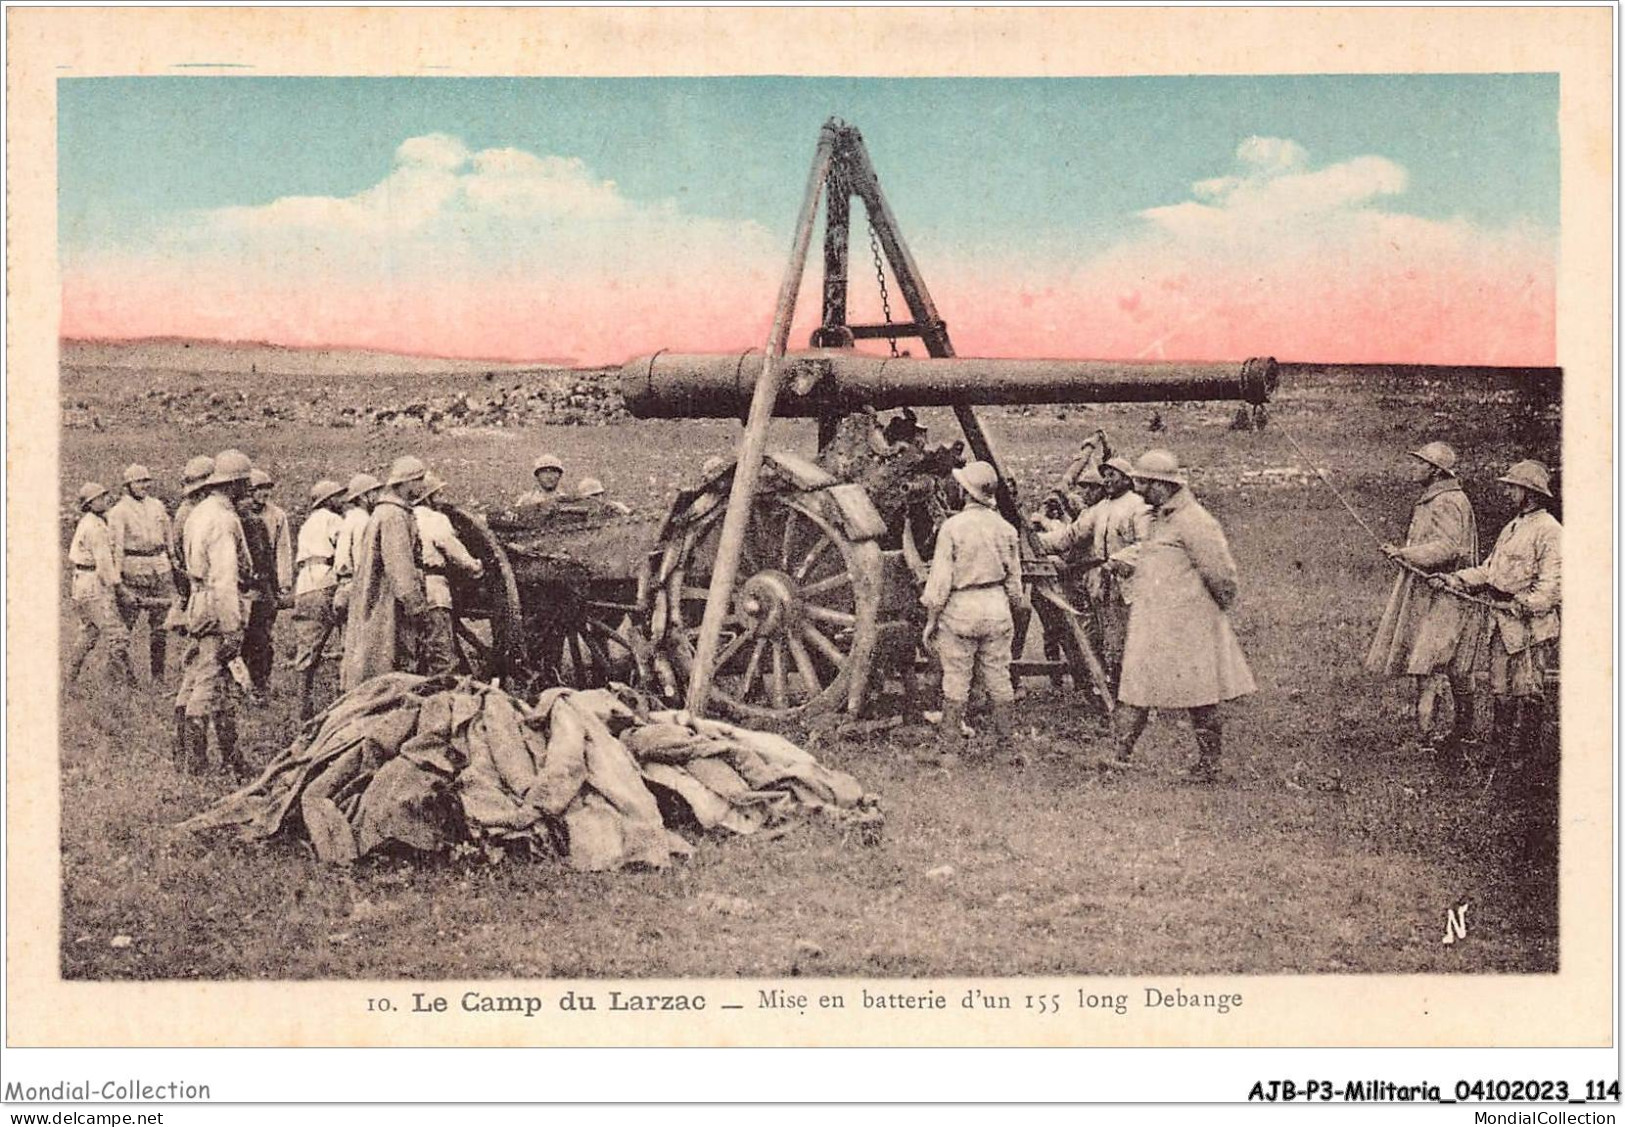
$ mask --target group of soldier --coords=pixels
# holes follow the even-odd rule
[[[240,776],[247,770],[238,742],[236,684],[257,704],[267,699],[273,666],[273,628],[280,611],[291,610],[295,628],[300,720],[313,714],[316,674],[335,631],[344,634],[339,683],[345,691],[380,673],[403,670],[433,674],[452,671],[459,665],[452,629],[449,573],[453,568],[477,579],[483,569],[458,538],[440,500],[445,483],[413,456],[396,459],[383,480],[358,472],[346,484],[320,479],[309,490],[309,512],[294,539],[287,513],[269,497],[277,481],[237,449],[189,460],[182,474],[182,498],[173,515],[150,492],[154,479],[143,465],[127,467],[120,498],[100,483],[86,483],[78,492],[81,514],[67,555],[74,570],[72,597],[83,628],[69,658],[69,684],[76,683],[89,652],[101,644],[113,683],[123,690],[138,685],[128,650],[131,632],[144,617],[149,627],[151,681],[164,683],[167,633],[187,639],[175,699],[174,765],[189,774],[206,770],[211,727],[223,769]]]
[[[1187,711],[1195,734],[1198,756],[1185,773],[1195,783],[1221,778],[1221,704],[1253,692],[1256,685],[1228,618],[1239,592],[1237,568],[1219,522],[1195,499],[1176,454],[1150,449],[1133,462],[1110,454],[1097,431],[1041,509],[1028,519],[1039,550],[1061,557],[1094,621],[1093,640],[1116,700],[1110,753],[1095,764],[1104,770],[1128,770],[1152,709]],[[1415,679],[1420,749],[1458,754],[1478,740],[1474,703],[1486,686],[1494,704],[1493,741],[1526,759],[1539,753],[1543,726],[1554,716],[1559,626],[1560,525],[1547,507],[1553,499],[1549,469],[1537,461],[1519,461],[1497,479],[1515,513],[1481,563],[1473,508],[1456,476],[1457,453],[1443,442],[1432,442],[1408,455],[1420,492],[1404,545],[1384,544],[1383,553],[1401,569],[1366,663],[1373,672]],[[944,706],[933,760],[952,763],[964,745],[962,726],[973,682],[980,679],[991,705],[989,725],[1000,744],[1009,739],[1014,692],[1010,672],[1015,614],[1029,609],[1022,585],[1018,531],[996,511],[997,473],[987,462],[974,462],[953,472],[966,497],[965,508],[942,524],[921,602],[928,613],[922,641],[942,662]],[[1447,688],[1455,701],[1450,732],[1439,731],[1437,703]]]
[[[396,459],[384,480],[359,472],[344,485],[325,478],[311,486],[309,514],[293,539],[287,513],[270,498],[276,480],[235,449],[185,464],[181,501],[171,518],[141,464],[125,469],[120,496],[94,482],[79,490],[80,519],[68,551],[82,632],[69,657],[70,683],[99,642],[118,685],[135,686],[128,639],[143,617],[149,624],[151,679],[164,679],[167,632],[187,638],[175,706],[175,762],[185,771],[203,770],[211,724],[225,768],[241,773],[232,679],[263,703],[273,666],[272,628],[280,610],[291,609],[296,631],[299,716],[313,715],[316,673],[333,634],[342,629],[341,690],[398,669],[437,674],[457,670],[450,575],[482,575],[442,506],[443,482],[412,455]],[[1221,704],[1255,691],[1254,680],[1228,618],[1238,592],[1237,568],[1219,522],[1195,499],[1177,455],[1153,448],[1132,461],[1111,455],[1098,431],[1030,524],[1038,549],[1067,559],[1081,601],[1093,610],[1093,641],[1117,704],[1110,752],[1097,766],[1127,770],[1152,709],[1188,712],[1199,754],[1187,774],[1204,783],[1221,775]],[[1537,461],[1519,461],[1498,479],[1516,513],[1481,562],[1474,510],[1456,475],[1456,452],[1432,441],[1409,455],[1420,490],[1405,543],[1382,551],[1401,569],[1366,662],[1371,671],[1415,679],[1420,743],[1457,751],[1476,740],[1475,701],[1486,683],[1494,701],[1494,737],[1533,752],[1556,692],[1561,528],[1550,512],[1550,472]],[[1026,611],[1018,531],[997,512],[998,475],[990,463],[974,461],[953,471],[966,505],[941,525],[921,599],[927,615],[921,642],[940,659],[944,704],[935,759],[956,759],[973,682],[985,687],[994,737],[1008,740],[1014,691],[1010,673],[1015,613]],[[561,491],[564,463],[550,453],[535,460],[535,488],[517,498],[516,509],[544,512],[566,499],[609,503],[595,478]],[[1454,703],[1451,730],[1440,733],[1438,704],[1447,690]]]
[[[1100,623],[1094,639],[1118,701],[1111,754],[1098,760],[1099,767],[1122,770],[1134,766],[1133,753],[1153,709],[1188,711],[1200,754],[1188,773],[1193,782],[1219,778],[1221,753],[1220,703],[1251,693],[1256,686],[1225,613],[1237,597],[1237,569],[1219,523],[1195,500],[1176,454],[1153,448],[1132,462],[1118,456],[1090,466],[1067,482],[1082,487],[1077,514],[1037,513],[1030,518],[1040,549],[1057,555],[1082,550],[1085,595]],[[1000,744],[1009,740],[1014,692],[1010,670],[1015,611],[1029,610],[1022,585],[1018,531],[996,511],[997,473],[989,463],[976,461],[954,472],[968,503],[940,529],[922,601],[928,614],[922,641],[942,662],[944,705],[935,757],[938,762],[954,762],[963,744],[961,729],[973,680],[981,680],[991,705],[990,726]]]

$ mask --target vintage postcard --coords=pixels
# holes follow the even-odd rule
[[[782,1045],[809,1046],[1575,1046],[1609,1042],[1612,999],[1610,108],[1609,9],[828,10],[23,9],[9,13],[7,1044],[14,1046]]]

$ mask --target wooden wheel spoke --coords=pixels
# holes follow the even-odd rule
[[[795,665],[806,688],[807,695],[809,699],[818,695],[822,688],[822,684],[811,656],[800,637],[790,633],[787,637],[787,643]]]
[[[482,658],[488,655],[492,648],[488,645],[466,626],[466,619],[460,618],[454,620],[454,637],[464,643],[475,651],[477,656]]]
[[[808,618],[837,627],[850,629],[856,627],[857,619],[855,615],[841,610],[815,604],[808,604],[803,607],[803,614]]]
[[[747,699],[750,694],[760,675],[761,658],[767,646],[767,639],[758,637],[755,642],[743,675],[740,693],[741,699]]]
[[[769,686],[770,696],[774,707],[781,710],[789,708],[789,697],[783,646],[776,642],[772,644]]]
[[[844,570],[800,588],[803,597],[809,597],[851,587],[852,581],[850,574]]]
[[[715,664],[717,670],[723,669],[726,665],[755,635],[747,632],[742,632],[724,646],[718,652]]]
[[[797,516],[797,512],[793,508],[786,510],[784,526],[779,555],[779,566],[781,570],[788,570],[791,563]]]
[[[573,669],[579,682],[584,675],[588,668],[584,655],[582,635],[573,632],[568,635],[568,640]]]
[[[793,573],[794,578],[799,582],[804,581],[811,573],[814,567],[824,554],[832,545],[830,540],[826,537],[820,536],[797,565]]]
[[[810,623],[804,623],[802,629],[804,637],[839,670],[847,660],[847,655],[832,641]]]
[[[618,632],[600,621],[593,619],[588,619],[584,624],[589,635],[593,638],[614,644],[629,652],[633,651],[633,645]]]

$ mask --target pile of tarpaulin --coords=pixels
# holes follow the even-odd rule
[[[304,833],[323,861],[345,864],[378,850],[444,851],[464,842],[561,856],[579,870],[606,870],[634,863],[659,867],[691,847],[677,831],[747,834],[813,815],[854,827],[862,841],[877,841],[882,823],[878,805],[851,776],[822,766],[811,754],[782,737],[655,707],[631,690],[547,690],[532,704],[470,678],[427,678],[401,673],[374,678],[337,700],[252,782],[181,825],[188,832],[235,827],[249,840]]]

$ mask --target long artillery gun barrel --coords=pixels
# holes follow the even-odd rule
[[[816,417],[849,412],[866,405],[875,408],[1210,400],[1267,401],[1279,378],[1275,360],[1261,357],[1241,363],[886,357],[837,348],[788,353],[783,361],[786,385],[774,412],[781,417]],[[634,416],[646,418],[741,418],[748,412],[762,353],[754,350],[733,354],[678,354],[663,352],[633,360],[622,368],[621,385],[627,408]]]

